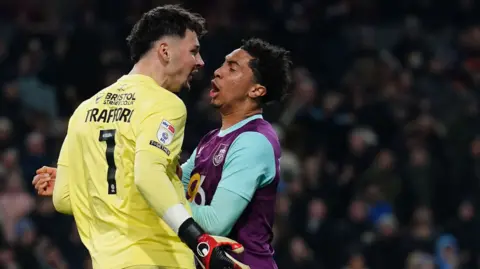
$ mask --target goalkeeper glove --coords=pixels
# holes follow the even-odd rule
[[[180,226],[178,234],[181,239],[192,249],[197,260],[204,269],[250,269],[250,267],[238,261],[226,252],[231,251],[238,254],[244,251],[243,246],[239,243],[226,237],[213,236],[206,234],[200,226],[191,218],[187,220]]]

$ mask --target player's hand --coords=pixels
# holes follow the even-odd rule
[[[198,243],[197,248],[198,249],[194,250],[195,254],[203,268],[208,269],[250,269],[250,267],[238,261],[228,254],[228,251],[239,254],[243,252],[244,250],[243,246],[239,243],[235,241],[225,237],[216,236],[212,236],[207,234],[204,234],[198,238]]]
[[[38,195],[43,196],[51,196],[53,195],[53,191],[56,178],[56,168],[44,166],[36,171],[36,175],[33,179],[32,183],[37,191]]]

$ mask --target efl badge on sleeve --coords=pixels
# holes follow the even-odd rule
[[[173,135],[175,133],[175,129],[173,125],[169,122],[166,120],[162,120],[161,127],[166,129],[167,130]]]
[[[175,129],[168,121],[164,120],[163,120],[157,132],[157,138],[160,143],[164,145],[169,145],[172,141],[174,136],[175,130]]]
[[[213,163],[216,167],[217,166],[223,162],[225,158],[226,152],[227,154],[227,149],[228,145],[226,144],[220,144],[215,152],[214,156],[213,157]]]

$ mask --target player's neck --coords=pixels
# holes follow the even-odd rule
[[[168,85],[168,79],[166,75],[160,69],[160,71],[155,67],[153,63],[149,63],[146,59],[142,59],[134,65],[129,74],[135,74],[147,76],[151,78],[160,86],[170,91],[172,91]]]
[[[227,129],[240,122],[254,115],[261,114],[263,109],[259,108],[257,109],[246,111],[241,109],[237,110],[234,110],[230,112],[225,113],[221,113],[222,119],[222,123],[221,130],[223,130]]]

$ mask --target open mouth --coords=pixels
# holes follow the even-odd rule
[[[219,88],[218,87],[212,79],[210,93],[210,97],[214,98],[215,97],[217,96],[219,92]]]

